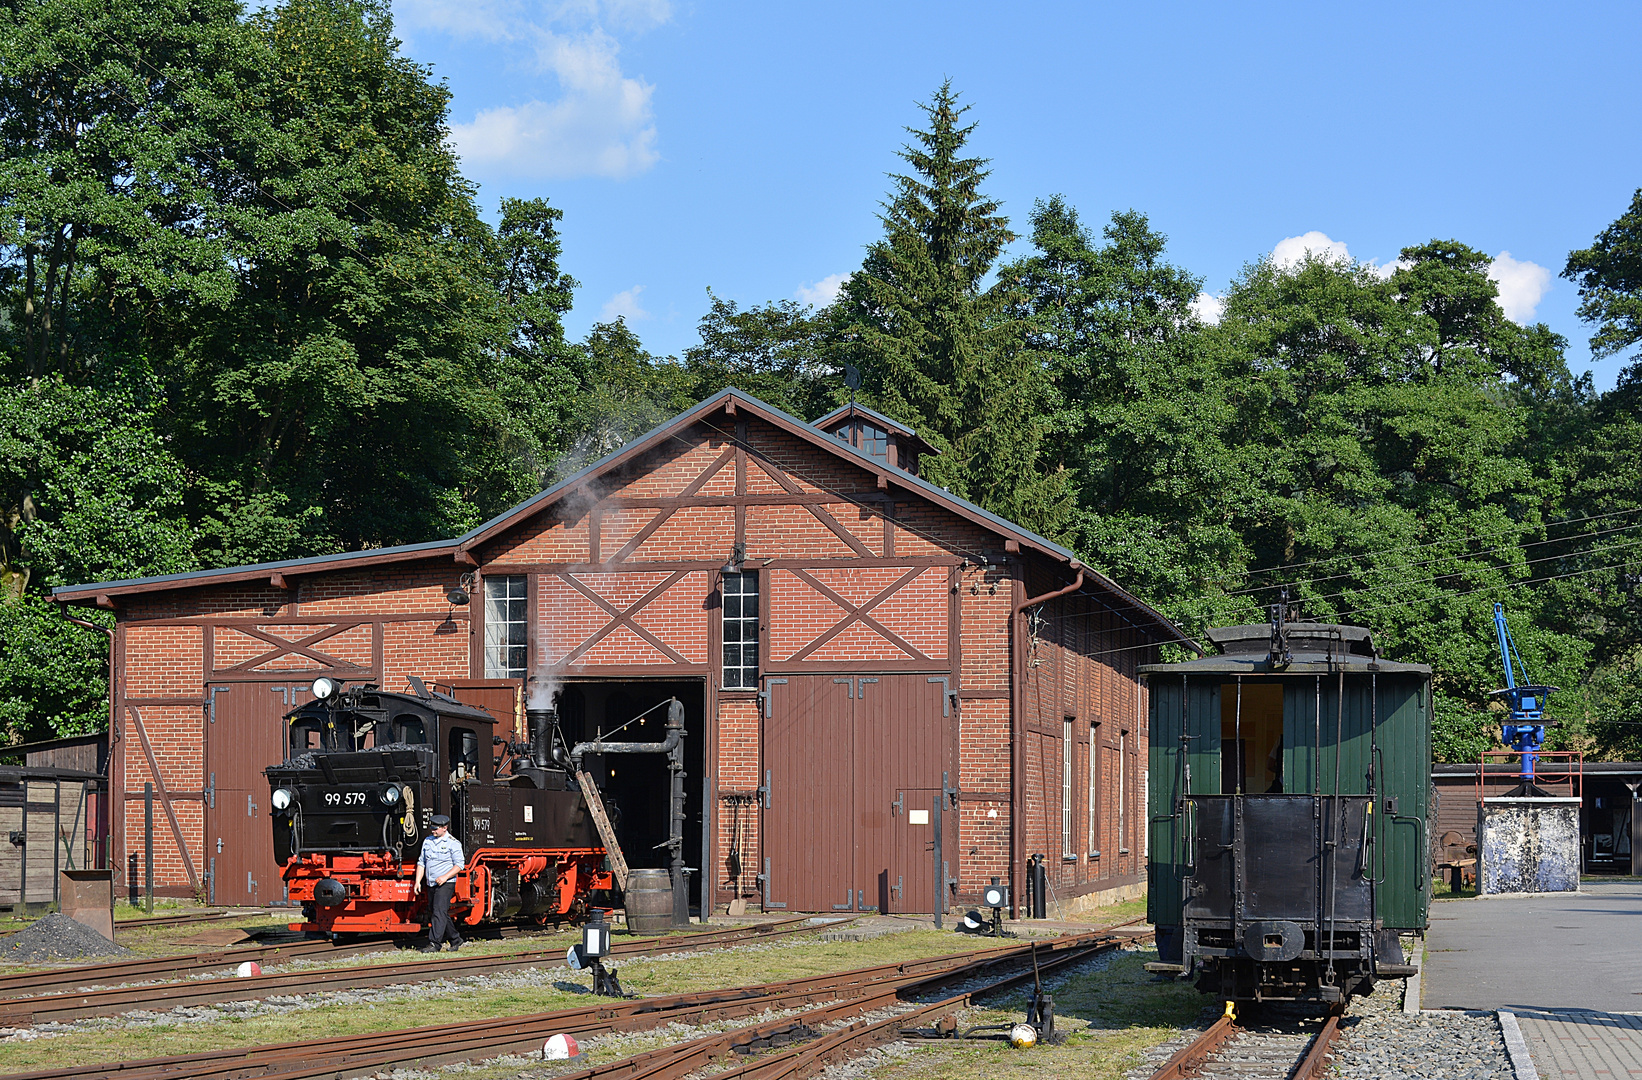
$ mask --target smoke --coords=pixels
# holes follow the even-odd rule
[[[554,708],[554,700],[560,692],[561,684],[557,678],[545,672],[538,672],[527,679],[528,696],[527,708],[531,710],[545,710]]]

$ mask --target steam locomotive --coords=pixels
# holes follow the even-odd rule
[[[410,678],[412,693],[392,693],[370,684],[348,689],[328,678],[314,680],[314,700],[288,713],[288,760],[264,770],[270,782],[275,853],[292,901],[301,904],[304,920],[291,929],[351,933],[416,933],[428,919],[428,892],[412,893],[416,863],[433,814],[447,814],[468,858],[458,876],[450,913],[466,925],[508,920],[579,921],[589,909],[591,893],[615,886],[588,806],[571,773],[550,712],[532,712],[528,744],[518,745],[495,735],[496,718]]]
[[[1278,605],[1267,623],[1209,629],[1222,655],[1140,668],[1150,687],[1149,869],[1148,914],[1157,931],[1160,968],[1195,977],[1200,990],[1233,1001],[1285,1001],[1331,1008],[1373,989],[1376,981],[1414,974],[1401,949],[1401,935],[1423,935],[1428,923],[1430,870],[1427,839],[1431,751],[1431,668],[1381,659],[1366,628],[1290,620],[1285,605]]]

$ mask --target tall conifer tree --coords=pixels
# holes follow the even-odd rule
[[[865,396],[891,415],[916,427],[943,454],[924,463],[929,478],[989,509],[1053,535],[1060,532],[1069,512],[1065,485],[1057,474],[1041,475],[1038,461],[1050,388],[1040,359],[1033,353],[1011,303],[1013,279],[985,284],[1004,248],[1016,238],[996,201],[981,192],[988,160],[962,155],[975,124],[961,124],[966,111],[948,80],[925,106],[927,129],[907,129],[914,140],[899,152],[913,172],[893,176],[894,187],[881,215],[886,235],[869,247],[863,266],[845,285],[836,307],[843,355],[861,366]]]

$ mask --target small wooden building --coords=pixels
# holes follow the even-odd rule
[[[1143,883],[1146,695],[1135,673],[1161,643],[1187,640],[1165,617],[1057,545],[920,479],[917,465],[931,450],[909,427],[856,405],[810,424],[728,389],[517,507],[455,539],[262,565],[56,589],[55,600],[115,611],[113,782],[117,860],[140,851],[143,784],[155,783],[162,810],[157,878],[168,893],[198,893],[219,903],[278,902],[282,887],[271,853],[262,768],[283,756],[281,719],[319,675],[401,689],[414,674],[519,725],[526,697],[556,705],[570,740],[609,732],[672,696],[686,704],[691,827],[686,864],[707,870],[691,894],[709,908],[740,898],[776,911],[921,911],[973,902],[992,876],[1012,882],[1021,899],[1027,855],[1046,853],[1056,900]],[[664,865],[665,787],[654,759],[606,757],[601,781],[623,810],[619,836],[634,865]],[[652,712],[623,736],[642,739],[661,724]]]
[[[0,910],[34,913],[60,902],[60,870],[108,869],[107,735],[91,735],[24,744],[0,750],[0,892]]]

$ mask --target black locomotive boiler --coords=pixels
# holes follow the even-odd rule
[[[1156,930],[1161,961],[1195,977],[1199,988],[1229,1001],[1292,1001],[1330,1006],[1372,990],[1375,980],[1412,975],[1401,952],[1400,935],[1423,933],[1427,926],[1430,874],[1426,824],[1430,786],[1430,668],[1381,660],[1366,628],[1289,620],[1276,608],[1270,623],[1212,629],[1207,634],[1223,653],[1182,663],[1142,667],[1150,696],[1149,843],[1148,915]]]
[[[492,715],[430,690],[413,676],[411,694],[386,692],[373,685],[345,688],[328,679],[314,680],[315,699],[288,714],[288,760],[265,770],[270,783],[275,852],[292,900],[301,903],[305,920],[292,929],[344,932],[415,933],[426,924],[428,892],[413,893],[415,866],[434,814],[446,814],[468,860],[457,876],[451,914],[468,925],[507,919],[554,921],[581,918],[593,890],[613,888],[603,843],[576,782],[564,766],[564,749],[553,741],[551,713],[534,714],[527,746],[497,738]]]

